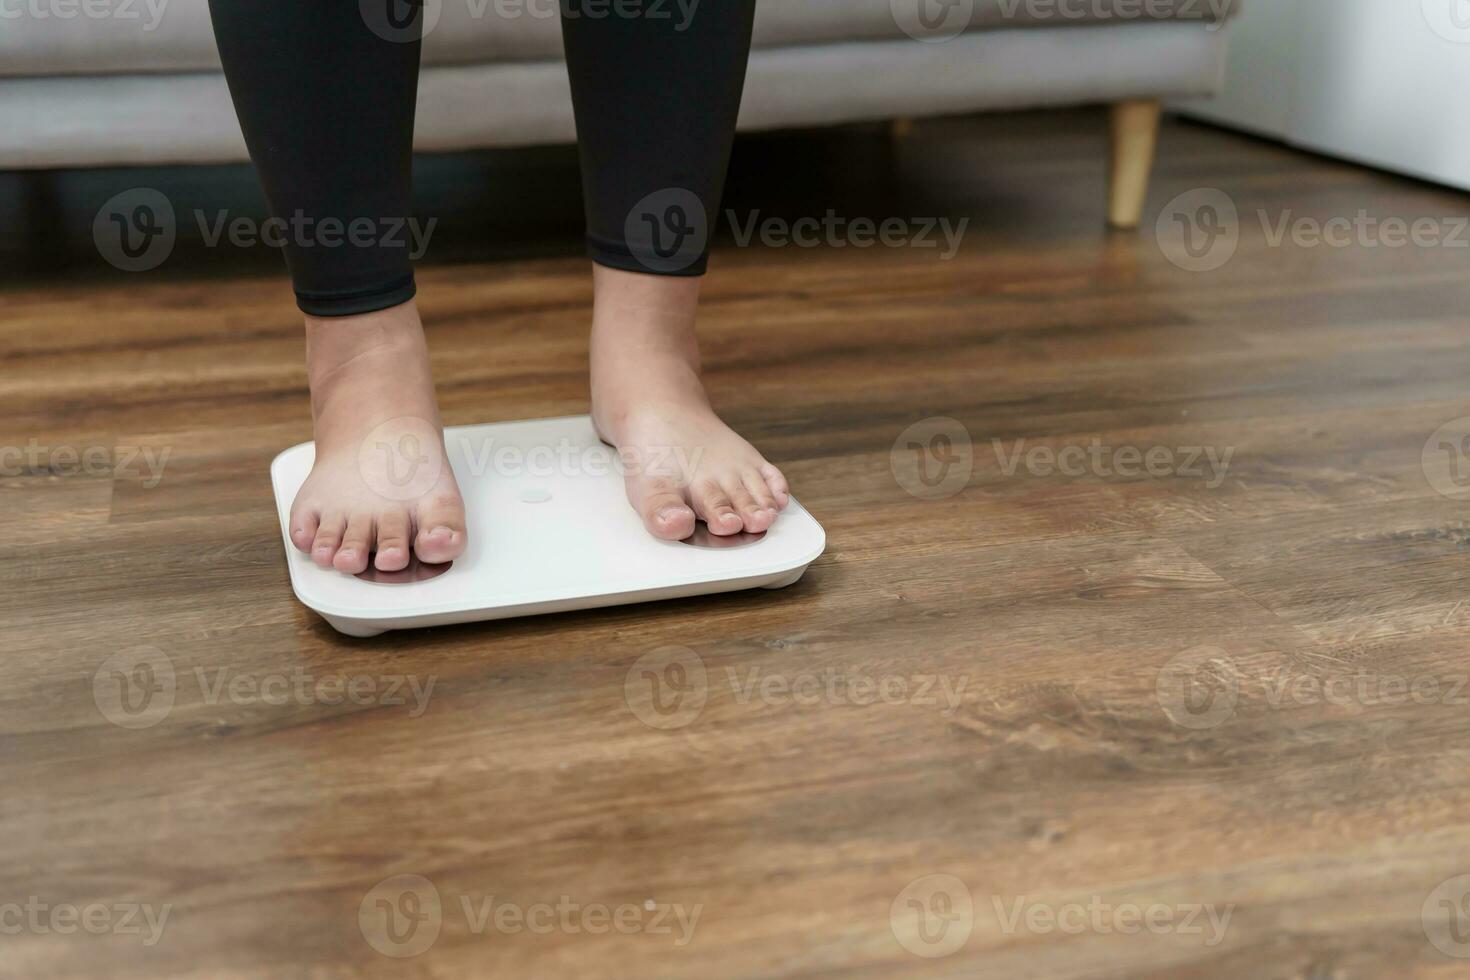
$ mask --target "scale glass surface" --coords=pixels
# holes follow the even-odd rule
[[[289,507],[313,465],[314,445],[306,442],[281,452],[272,462],[271,473],[292,587],[298,599],[343,634],[366,637],[390,630],[480,621],[764,587],[778,588],[794,583],[825,548],[825,531],[794,498],[766,533],[725,538],[709,534],[702,522],[685,542],[662,541],[649,534],[627,501],[616,450],[600,442],[588,415],[446,428],[444,435],[451,465],[466,500],[469,540],[465,554],[442,567],[413,562],[405,572],[352,575],[318,567],[289,540]]]

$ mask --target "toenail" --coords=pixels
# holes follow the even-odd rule
[[[671,521],[680,518],[684,513],[684,508],[676,506],[671,506],[663,509],[658,512],[658,517],[662,520]]]
[[[452,538],[454,533],[452,529],[444,526],[439,526],[432,529],[429,534],[430,538]]]

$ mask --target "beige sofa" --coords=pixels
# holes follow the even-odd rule
[[[741,129],[773,128],[1093,102],[1117,104],[1112,220],[1126,226],[1142,205],[1159,99],[1212,93],[1220,83],[1230,0],[760,0],[752,57],[740,120]],[[242,161],[246,156],[215,50],[206,0],[0,0],[0,169]],[[570,141],[575,136],[554,0],[429,0],[416,135],[419,150],[432,151]],[[720,0],[635,0],[679,18],[690,3]]]

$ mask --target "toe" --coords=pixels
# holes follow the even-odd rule
[[[339,571],[350,574],[358,574],[366,569],[373,542],[374,520],[371,513],[355,513],[349,518],[340,546],[333,561],[333,566]]]
[[[320,521],[318,513],[314,509],[308,508],[303,508],[299,511],[293,511],[290,518],[290,538],[294,545],[300,550],[309,554],[316,536]]]
[[[641,478],[628,482],[629,500],[642,519],[648,531],[656,537],[665,540],[682,540],[694,532],[696,518],[694,511],[688,506],[678,485],[674,480],[665,478]]]
[[[764,531],[769,525],[770,519],[763,511],[753,495],[736,474],[723,485],[734,507],[740,517],[743,529],[753,533]]]
[[[330,568],[339,546],[347,523],[345,515],[337,514],[329,514],[324,516],[320,522],[311,547],[311,558],[321,568]]]
[[[712,533],[726,535],[738,533],[744,527],[739,515],[734,508],[728,493],[720,486],[712,482],[704,482],[693,487],[691,495],[696,514],[704,520]]]
[[[450,561],[463,553],[467,540],[463,500],[457,494],[437,494],[421,503],[417,519],[418,533],[414,541],[413,547],[420,560],[430,563],[440,563]]]
[[[778,509],[783,508],[789,503],[790,495],[787,480],[779,469],[770,463],[764,463],[758,468],[759,474],[763,477],[773,496]]]
[[[749,470],[742,474],[742,482],[756,503],[755,528],[747,521],[746,530],[761,531],[768,529],[778,516],[779,512],[774,496],[764,478],[756,470]]]
[[[377,540],[374,566],[381,571],[399,571],[408,565],[410,554],[410,521],[406,511],[396,510],[379,515],[377,526]]]

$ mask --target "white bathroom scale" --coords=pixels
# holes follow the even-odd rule
[[[468,548],[458,559],[440,566],[413,562],[403,572],[353,575],[318,567],[288,539],[290,505],[313,465],[314,445],[306,442],[281,452],[272,462],[271,473],[292,587],[298,599],[344,635],[367,637],[390,630],[499,619],[763,587],[774,589],[795,583],[826,547],[823,527],[793,498],[766,533],[718,537],[700,523],[692,537],[679,543],[653,538],[627,502],[618,452],[601,442],[588,415],[446,428],[444,436],[450,462],[467,505]]]

